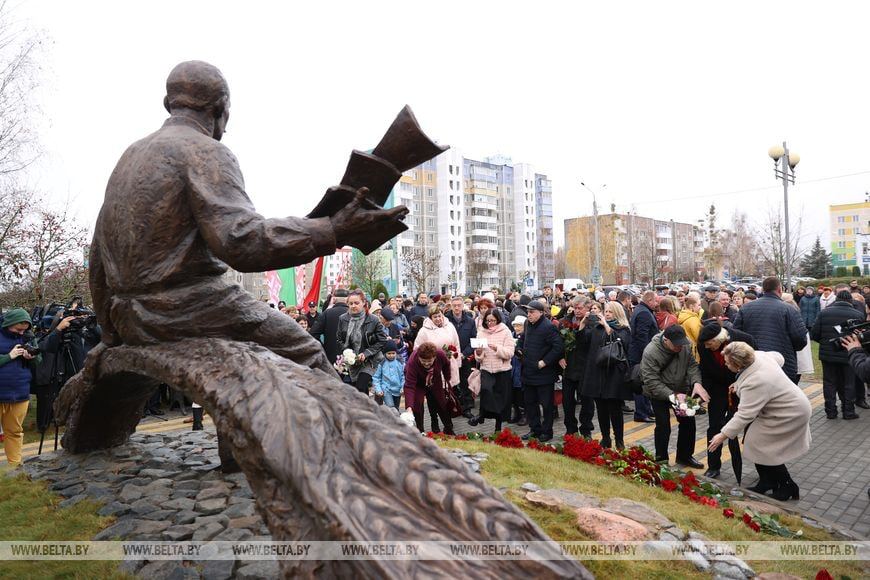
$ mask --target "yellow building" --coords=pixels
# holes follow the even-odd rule
[[[856,249],[858,236],[870,234],[870,202],[857,203],[836,205],[829,206],[829,212],[830,218],[829,222],[831,243],[832,262],[833,268],[846,267],[850,269],[854,266],[859,266],[865,274],[870,268],[870,264],[860,264]]]

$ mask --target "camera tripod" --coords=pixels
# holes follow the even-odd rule
[[[58,447],[59,430],[54,412],[54,403],[58,393],[63,387],[68,379],[67,374],[67,362],[72,370],[74,375],[78,371],[69,348],[70,342],[73,338],[70,334],[64,333],[61,345],[54,362],[55,368],[52,374],[54,379],[51,384],[48,396],[49,410],[49,415],[48,420],[40,430],[40,437],[38,451],[37,455],[41,455],[46,432],[50,426],[54,426],[54,452]]]

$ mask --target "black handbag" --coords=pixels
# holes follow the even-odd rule
[[[627,358],[625,346],[620,338],[611,339],[599,348],[596,361],[597,365],[605,367],[618,365],[627,363]]]

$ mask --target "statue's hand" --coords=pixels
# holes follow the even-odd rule
[[[391,223],[401,221],[409,212],[406,206],[401,205],[394,208],[385,210],[367,198],[368,189],[364,187],[359,189],[351,202],[330,218],[338,248],[347,245],[354,246],[386,227]]]

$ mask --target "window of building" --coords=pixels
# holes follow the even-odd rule
[[[430,243],[434,243],[435,241],[435,235],[433,234],[429,234],[428,237],[428,239]]]
[[[435,226],[435,222],[434,218],[427,218],[427,226],[429,227],[433,227]]]
[[[840,241],[836,244],[838,244],[837,248],[845,248],[846,246],[844,241]]]
[[[435,209],[434,203],[428,203],[427,206],[427,211],[430,213],[434,213]]]
[[[839,216],[837,219],[838,223],[844,223],[845,219],[845,217],[843,216]]]

